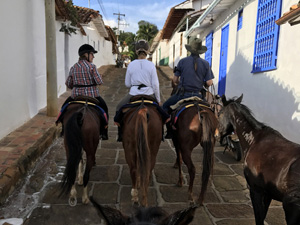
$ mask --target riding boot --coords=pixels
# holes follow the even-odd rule
[[[118,137],[117,142],[122,142],[122,127],[120,126],[118,126]]]
[[[108,128],[103,128],[101,138],[102,136],[102,140],[108,140]]]
[[[173,135],[173,131],[171,125],[171,124],[169,121],[167,124],[166,122],[167,134],[165,135],[165,139],[172,139]]]

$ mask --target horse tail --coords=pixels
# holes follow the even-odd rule
[[[67,154],[67,162],[66,166],[62,180],[61,188],[62,188],[61,194],[65,194],[69,193],[71,189],[75,182],[79,163],[82,158],[82,150],[83,144],[81,132],[81,128],[83,120],[83,113],[80,111],[74,113],[67,122],[65,128],[65,139],[66,145],[68,149]]]
[[[142,107],[138,112],[136,123],[136,127],[137,147],[136,151],[137,155],[137,173],[140,173],[139,174],[140,181],[140,185],[143,192],[145,194],[148,186],[150,175],[150,151],[148,143],[148,111],[146,107]]]
[[[203,149],[204,154],[203,157],[203,163],[202,180],[202,184],[201,191],[199,199],[199,203],[203,205],[204,195],[206,191],[210,175],[212,174],[214,161],[214,155],[215,135],[215,131],[217,127],[217,120],[214,115],[204,110],[200,112],[200,118],[202,126],[202,134],[201,145]]]

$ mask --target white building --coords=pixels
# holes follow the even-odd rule
[[[47,85],[46,66],[46,38],[45,15],[45,0],[39,0],[26,1],[20,0],[5,0],[1,1],[0,14],[1,37],[0,38],[1,48],[0,55],[1,59],[0,63],[1,67],[0,98],[0,139],[23,124],[38,113],[40,109],[46,107],[47,102],[46,89]],[[79,7],[77,11],[87,13],[84,15],[89,15],[83,23],[77,25],[79,29],[75,34],[69,35],[59,31],[63,23],[68,23],[63,0],[56,0],[56,43],[57,65],[57,97],[66,91],[65,82],[69,69],[78,59],[78,50],[79,46],[85,43],[92,44],[99,53],[95,55],[94,63],[99,67],[103,65],[111,64],[115,64],[113,51],[114,45],[107,32],[101,16],[99,12],[89,9]]]
[[[218,94],[225,94],[228,98],[244,94],[243,103],[251,109],[256,118],[277,130],[290,140],[300,143],[299,133],[300,127],[300,79],[298,66],[299,62],[300,43],[298,40],[300,36],[299,26],[291,26],[287,24],[279,27],[275,22],[286,12],[290,10],[290,6],[298,1],[282,0],[213,0],[207,5],[203,4],[200,10],[196,7],[201,1],[188,0],[174,7],[178,11],[182,8],[188,8],[187,4],[192,4],[194,11],[187,11],[178,23],[178,13],[170,16],[171,10],[162,32],[169,35],[162,36],[160,42],[153,51],[153,62],[160,62],[168,57],[167,63],[172,69],[182,57],[186,56],[184,45],[187,41],[187,37],[197,35],[201,38],[208,48],[207,53],[200,56],[210,61],[215,78],[214,83]],[[170,24],[174,27],[171,31],[166,29]]]

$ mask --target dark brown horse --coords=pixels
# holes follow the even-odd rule
[[[220,135],[225,135],[234,129],[238,136],[242,147],[245,152],[244,167],[244,174],[248,184],[252,203],[254,211],[256,224],[263,225],[270,204],[272,199],[282,202],[287,224],[292,225],[300,224],[300,145],[292,142],[283,137],[279,132],[264,124],[256,120],[252,115],[251,110],[241,103],[243,95],[236,100],[232,99],[227,101],[224,95],[223,100],[224,108],[220,111],[219,121],[220,125],[219,127]]]
[[[142,206],[147,206],[148,203],[147,198],[148,188],[151,176],[151,173],[155,165],[157,153],[162,139],[162,128],[163,124],[161,116],[153,105],[145,105],[143,101],[140,106],[129,109],[125,114],[123,120],[123,146],[125,153],[125,157],[130,170],[130,174],[132,182],[132,187],[131,194],[133,203],[138,203],[138,188],[140,188],[142,193]]]
[[[78,170],[78,184],[84,186],[82,200],[85,205],[89,202],[87,191],[87,187],[90,172],[95,162],[95,155],[99,141],[100,129],[100,120],[98,110],[93,106],[78,104],[70,104],[65,112],[63,121],[64,131],[64,142],[67,159],[67,163],[62,180],[62,193],[70,193],[69,204],[73,206],[77,204],[77,194],[75,186],[76,175]],[[86,166],[84,174],[82,174],[83,168],[82,158],[83,150],[86,152]]]
[[[208,107],[204,105],[202,106],[201,102],[195,102],[193,106],[186,108],[179,116],[176,123],[176,130],[174,130],[172,140],[176,150],[177,155],[176,164],[179,170],[179,176],[178,185],[181,186],[183,185],[183,179],[181,165],[183,161],[187,166],[190,178],[188,192],[189,193],[188,198],[191,202],[194,202],[193,195],[193,187],[195,175],[195,167],[192,160],[191,155],[194,148],[200,143],[203,149],[204,154],[203,157],[202,185],[200,194],[197,203],[202,205],[210,176],[212,172],[214,161],[214,156],[215,134],[218,123],[217,119],[212,110]]]
[[[100,216],[105,219],[106,223],[109,225],[186,225],[192,222],[197,206],[192,206],[188,208],[181,210],[177,211],[170,215],[160,207],[151,207],[147,208],[141,207],[136,209],[134,214],[129,216],[125,215],[120,211],[116,209],[112,208],[108,206],[104,206],[100,205],[91,197],[90,199],[93,204],[97,210],[99,215]]]

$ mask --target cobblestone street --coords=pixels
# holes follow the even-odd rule
[[[128,167],[125,160],[122,143],[116,142],[117,128],[113,123],[113,117],[115,113],[115,108],[120,99],[128,92],[124,85],[125,69],[112,68],[104,77],[105,84],[101,86],[101,94],[107,103],[110,115],[109,128],[109,140],[100,142],[97,153],[96,164],[90,175],[89,192],[98,203],[118,208],[127,215],[132,212],[130,199],[131,183]],[[41,161],[29,179],[29,186],[23,191],[28,195],[38,195],[36,207],[27,214],[27,219],[24,224],[31,225],[54,224],[58,225],[67,224],[104,224],[92,204],[86,205],[81,204],[81,193],[82,187],[78,187],[78,203],[76,207],[69,207],[67,197],[58,198],[59,183],[66,161],[62,138],[58,138]],[[215,151],[215,163],[212,177],[207,192],[203,207],[197,208],[195,219],[191,224],[198,225],[255,225],[254,216],[247,186],[242,169],[242,162],[235,161],[232,153],[227,151],[223,155],[223,148],[216,144]],[[175,152],[171,140],[166,140],[161,143],[153,174],[148,196],[150,206],[160,206],[171,213],[189,206],[187,184],[189,178],[186,167],[183,167],[184,177],[184,187],[176,187],[178,176],[178,170],[173,168],[175,160]],[[268,225],[281,225],[285,224],[281,203],[273,201],[269,210],[266,221]],[[171,93],[170,83],[171,69],[161,67],[158,71],[162,98],[163,103]],[[202,150],[198,145],[194,150],[192,158],[196,167],[196,176],[194,188],[195,198],[199,194],[201,182]],[[7,214],[9,209],[0,208],[0,215]],[[19,201],[12,197],[9,201]],[[36,178],[44,176],[43,180]]]

